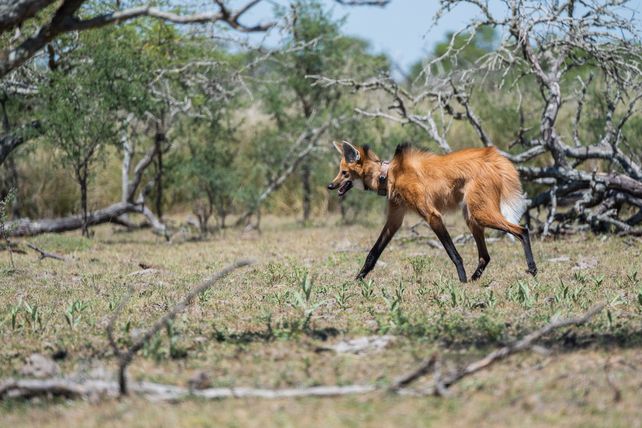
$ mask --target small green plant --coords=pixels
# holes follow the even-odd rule
[[[22,309],[22,302],[19,303],[11,306],[10,309],[10,313],[12,330],[14,330],[19,327],[21,327],[21,324],[18,324],[18,316]]]
[[[451,282],[449,282],[448,291],[450,298],[451,305],[454,309],[455,308],[461,303],[463,299],[460,296],[459,289],[460,288],[456,286]]]
[[[382,296],[388,307],[388,319],[390,327],[402,331],[406,328],[409,322],[402,309],[403,297],[405,290],[404,284],[400,282],[394,292],[394,296],[390,296],[386,290],[382,288],[381,292]]]
[[[27,321],[31,327],[32,331],[36,331],[42,328],[42,321],[41,314],[39,310],[37,305],[31,305],[26,302],[24,302],[23,306],[25,313],[27,316]]]
[[[533,297],[528,282],[523,281],[519,281],[509,289],[509,299],[516,302],[520,303],[523,307],[528,309],[532,307],[535,299]]]
[[[82,318],[82,312],[88,308],[88,304],[80,300],[76,300],[69,304],[65,312],[65,318],[69,326],[72,330],[76,328],[79,324]]]
[[[367,300],[371,300],[374,297],[375,291],[374,281],[371,279],[367,281],[366,281],[362,279],[359,282],[362,297]]]
[[[595,287],[598,288],[601,286],[605,278],[605,277],[603,274],[598,276],[592,276],[592,280],[594,284]]]
[[[308,272],[307,271],[302,274],[299,282],[301,290],[302,293],[305,298],[305,302],[309,302],[311,297],[312,289],[312,281]]]
[[[26,323],[31,329],[33,333],[42,329],[42,318],[41,313],[37,305],[32,305],[21,300],[17,304],[10,306],[9,311],[12,330],[25,327]],[[24,317],[19,316],[22,313]]]
[[[415,256],[408,259],[411,266],[413,273],[413,281],[418,283],[421,282],[424,273],[429,265],[429,259],[423,256]]]
[[[588,281],[588,278],[582,272],[578,271],[576,271],[573,276],[576,281],[583,285]]]
[[[570,288],[568,284],[564,283],[563,279],[560,279],[560,287],[558,288],[558,292],[556,293],[554,299],[558,302],[566,301],[569,298],[570,294]]]
[[[496,306],[497,300],[494,292],[492,289],[488,289],[485,294],[483,302],[487,308],[493,308]]]
[[[299,327],[303,330],[307,330],[313,314],[318,309],[325,303],[321,302],[314,304],[311,303],[312,297],[312,293],[314,284],[312,279],[307,271],[300,271],[296,273],[299,280],[299,290],[289,295],[289,303],[294,307],[300,310],[302,314],[302,320]]]
[[[581,285],[574,287],[560,279],[560,285],[554,297],[555,301],[559,303],[570,302],[577,303],[585,293],[585,286],[581,284]]]
[[[350,291],[351,287],[351,283],[343,283],[335,294],[334,299],[339,307],[343,310],[347,309],[349,307],[348,302],[352,295]]]

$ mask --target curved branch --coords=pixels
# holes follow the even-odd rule
[[[16,46],[7,48],[0,53],[0,77],[3,77],[26,62],[48,43],[60,35],[66,33],[103,27],[107,25],[120,23],[140,17],[150,17],[177,24],[190,24],[222,22],[237,31],[246,32],[260,32],[265,31],[274,26],[273,22],[249,26],[241,23],[240,18],[260,1],[252,0],[236,12],[232,12],[219,2],[219,11],[211,13],[198,13],[187,15],[182,15],[165,11],[148,5],[109,12],[85,19],[80,19],[74,15],[87,0],[64,0],[51,20],[36,31],[33,36],[29,37]]]

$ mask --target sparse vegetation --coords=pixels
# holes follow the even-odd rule
[[[417,64],[404,71],[368,41],[349,34],[343,12],[354,6],[386,6],[391,0],[322,0],[181,2],[82,0],[19,0],[0,6],[0,426],[629,426],[639,424],[642,357],[642,168],[641,163],[642,44],[634,1],[501,2],[439,0],[436,18],[468,8],[477,16],[458,31],[435,35],[433,46]],[[327,182],[338,173],[332,139],[372,145],[356,166],[385,174],[384,163],[373,158],[375,151],[387,161],[402,142],[440,153],[472,146],[494,146],[517,166],[529,206],[521,221],[530,227],[538,276],[524,274],[521,244],[487,230],[491,261],[482,280],[460,284],[440,243],[411,217],[394,239],[366,280],[354,278],[375,238],[387,198],[355,190],[343,199],[327,191]],[[444,218],[469,272],[488,261],[463,221]],[[471,182],[459,177],[451,185],[465,193]],[[370,31],[396,31],[395,25]]]
[[[513,358],[456,386],[448,399],[371,397],[361,399],[308,399],[289,403],[282,420],[298,425],[318,422],[320,408],[331,409],[345,421],[372,418],[365,425],[393,424],[417,425],[390,407],[392,402],[412,413],[430,412],[432,422],[445,421],[456,413],[461,421],[471,421],[483,416],[489,402],[493,402],[494,417],[515,423],[527,420],[534,424],[571,419],[579,424],[601,421],[622,422],[636,416],[640,336],[641,292],[637,273],[630,267],[642,263],[640,243],[631,245],[623,238],[611,238],[599,244],[591,234],[564,241],[534,241],[534,250],[543,267],[537,281],[527,278],[514,258],[518,244],[489,245],[494,262],[488,267],[488,283],[458,284],[443,253],[417,241],[395,240],[368,282],[349,281],[362,263],[362,253],[331,257],[333,245],[347,232],[358,244],[372,241],[372,229],[358,225],[334,228],[335,217],[311,228],[295,227],[274,218],[265,220],[263,234],[251,238],[238,231],[196,242],[166,244],[142,231],[130,235],[114,234],[109,227],[99,227],[91,244],[78,246],[74,237],[42,237],[52,248],[74,257],[65,263],[53,260],[35,261],[35,255],[19,255],[15,263],[20,276],[4,272],[0,278],[0,335],[5,345],[0,353],[0,371],[7,376],[17,376],[24,358],[35,352],[51,355],[64,349],[66,357],[59,361],[62,373],[82,373],[84,361],[92,360],[93,371],[114,369],[104,331],[104,322],[131,286],[133,294],[120,319],[117,336],[121,346],[128,346],[137,335],[187,291],[186,287],[242,254],[260,257],[260,263],[242,274],[236,274],[193,301],[189,309],[150,340],[129,370],[130,378],[185,385],[193,372],[204,371],[210,375],[213,386],[250,386],[270,388],[381,382],[385,384],[435,351],[444,356],[451,369],[542,325],[554,317],[580,313],[598,301],[609,301],[609,309],[585,326],[549,335],[540,345],[548,348],[548,354],[529,354]],[[258,415],[267,416],[272,405],[256,400],[248,414],[245,401],[203,403],[196,401],[173,406],[160,405],[145,424],[168,418],[191,420],[187,413],[205,415],[220,423],[232,422],[227,411],[232,411],[242,426]],[[3,419],[20,424],[61,424],[65,419],[82,417],[87,425],[96,424],[115,405],[108,401],[95,406],[51,404],[24,412],[17,411],[23,404],[3,402]],[[382,351],[355,356],[314,351],[345,338],[392,333],[396,340]],[[424,270],[419,284],[408,258],[429,258],[431,269]],[[123,405],[136,414],[148,414],[149,403],[134,399]],[[465,260],[474,260],[476,248],[472,242],[458,246]],[[589,253],[599,258],[597,266],[578,270],[578,263]],[[128,276],[141,262],[159,267],[148,274]],[[616,403],[604,373],[605,365],[622,398]],[[51,421],[43,420],[50,407],[60,409]],[[228,250],[214,255],[205,249],[221,246]],[[566,262],[548,262],[562,255],[570,257]],[[8,253],[2,252],[0,263],[8,263]],[[533,399],[540,400],[537,408],[529,406]],[[625,251],[630,255],[626,260],[617,256]],[[115,419],[124,424],[127,415]],[[579,390],[584,398],[575,400]]]

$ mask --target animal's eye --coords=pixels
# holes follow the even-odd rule
[[[342,171],[342,175],[345,177],[347,177],[349,173],[347,172],[349,171]]]

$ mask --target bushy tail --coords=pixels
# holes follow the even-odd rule
[[[501,169],[502,181],[502,189],[500,203],[500,209],[503,216],[510,222],[514,224],[519,224],[519,221],[527,208],[528,202],[525,195],[522,191],[521,184],[519,180],[519,176],[517,171],[510,161],[506,160]]]
[[[502,198],[500,202],[500,209],[503,216],[510,222],[514,224],[519,224],[521,217],[526,210],[528,204],[526,198],[522,192],[513,195],[509,195],[506,199],[502,194]]]

